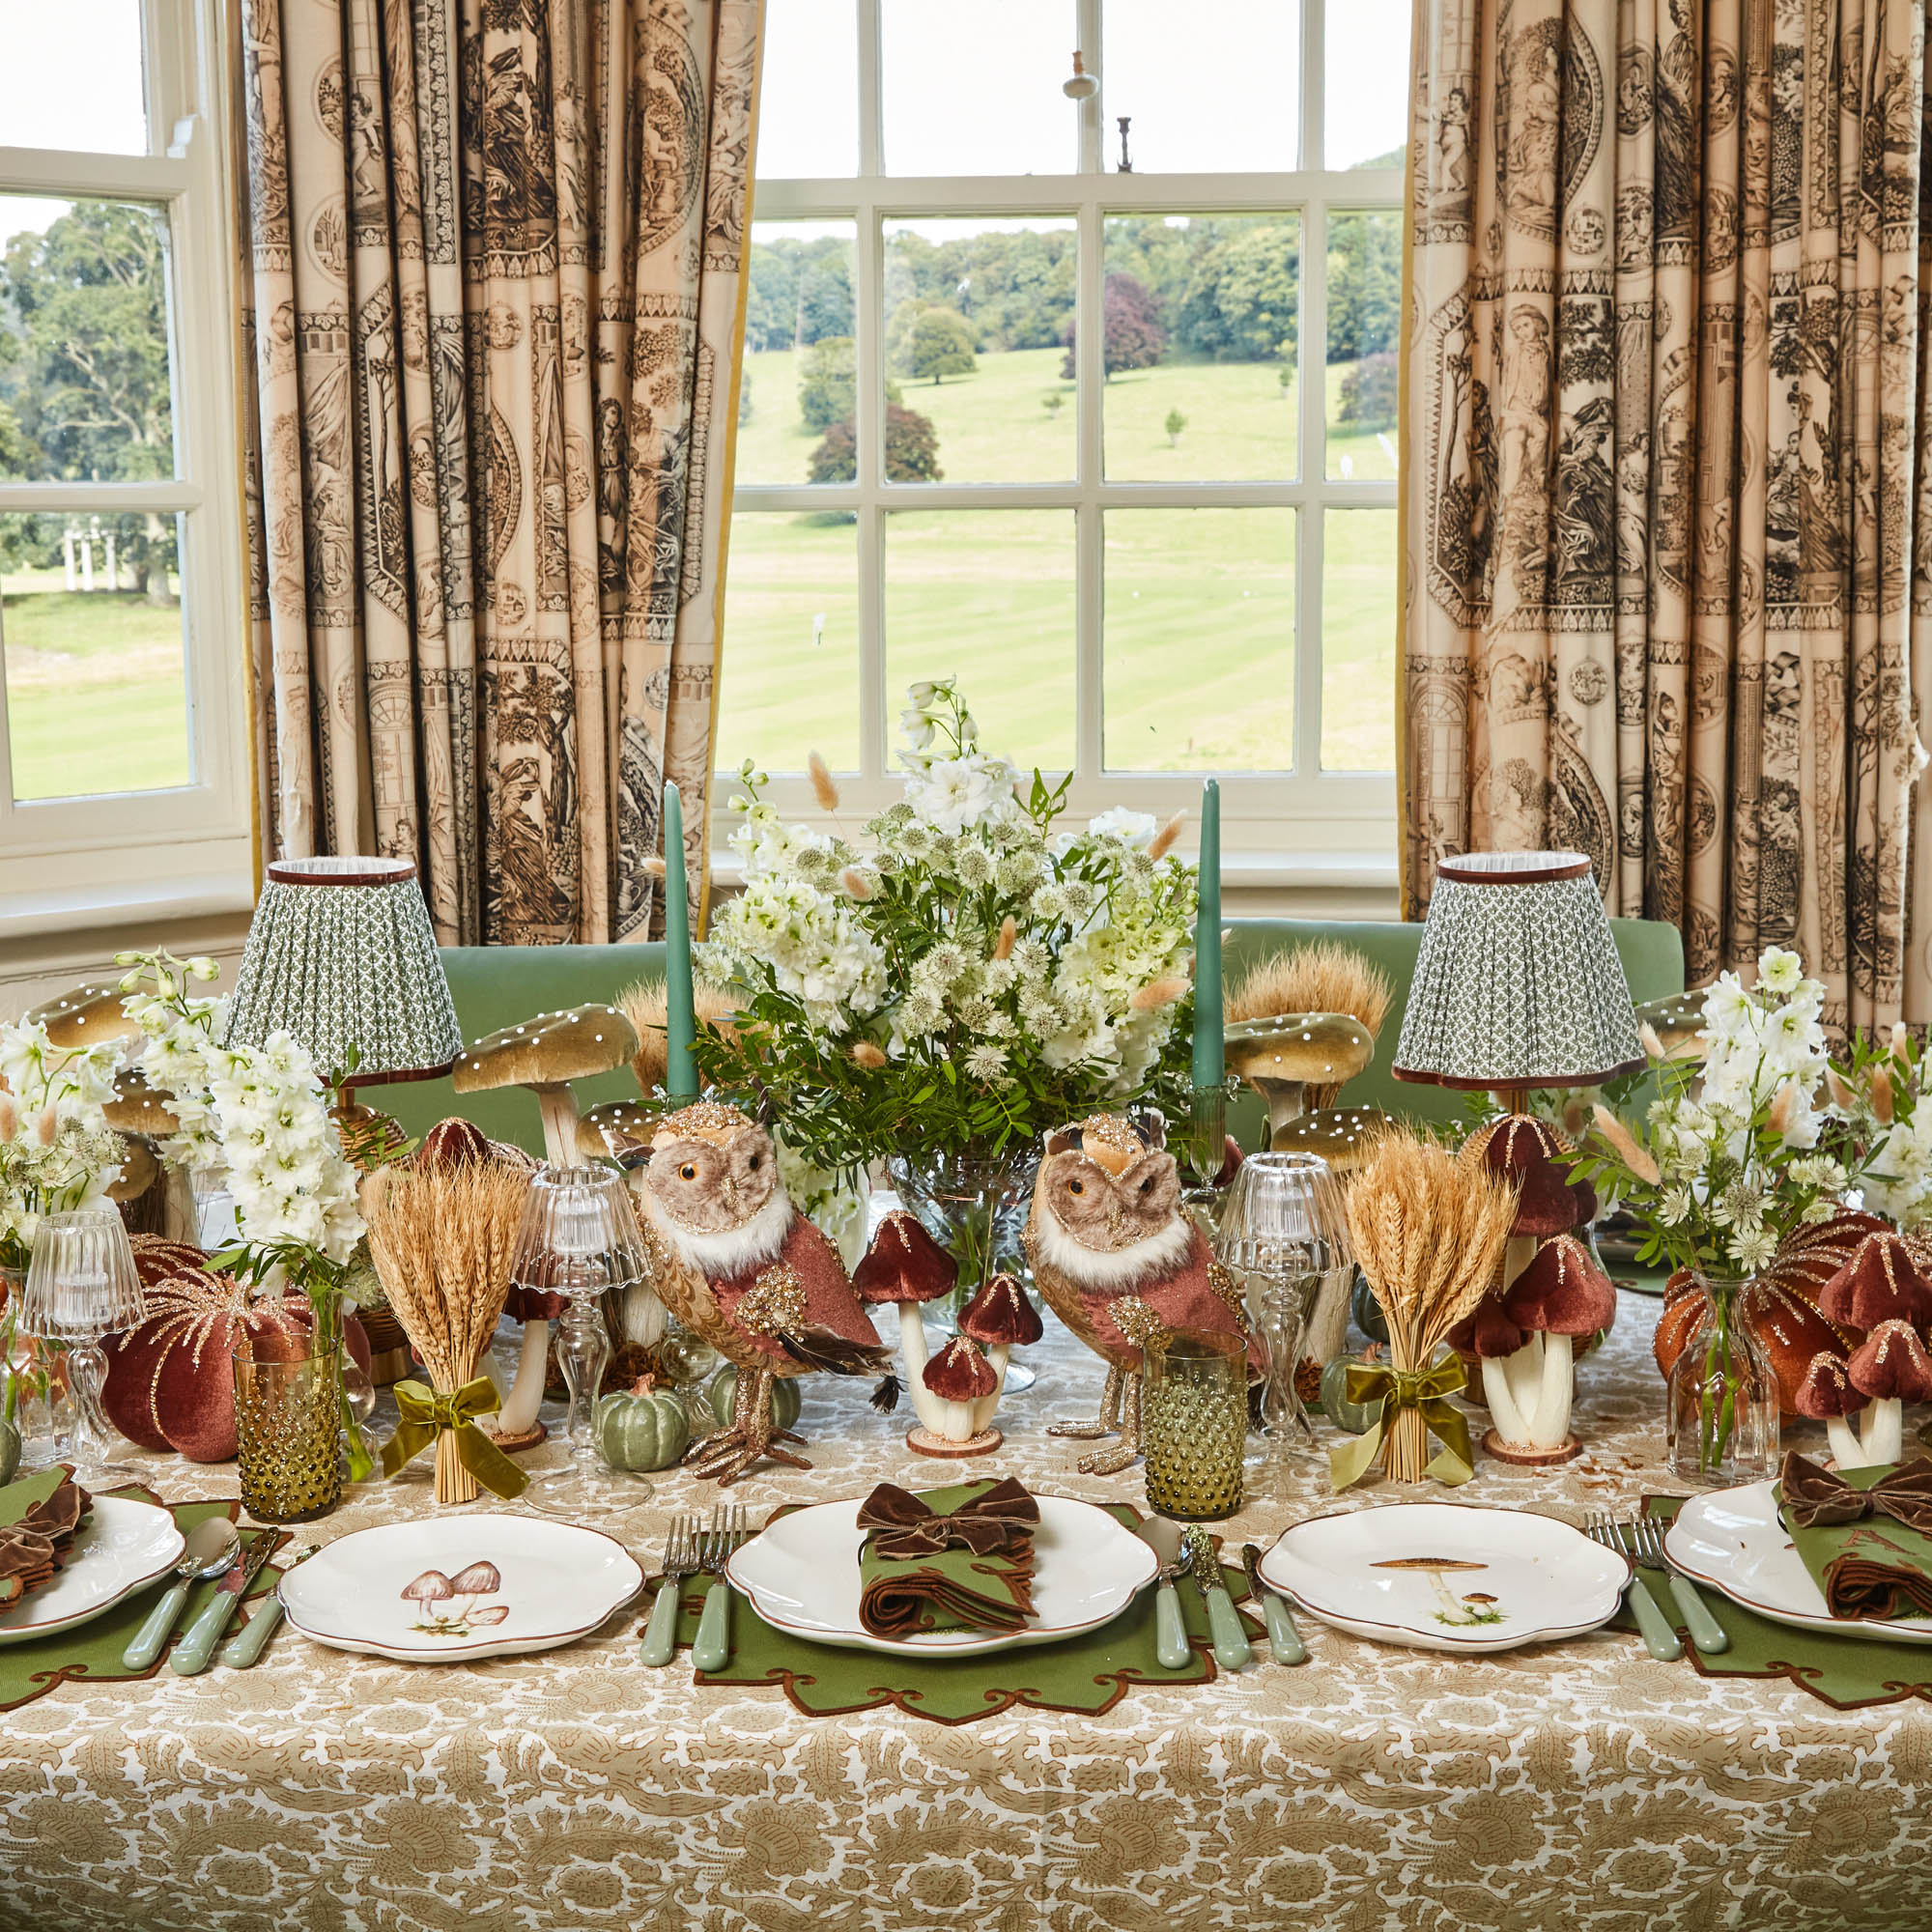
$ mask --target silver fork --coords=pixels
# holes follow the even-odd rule
[[[1642,1579],[1634,1575],[1628,1589],[1627,1600],[1650,1655],[1660,1661],[1676,1661],[1683,1656],[1683,1647]],[[1628,1561],[1631,1553],[1625,1547],[1621,1529],[1605,1508],[1591,1508],[1585,1525],[1587,1535]]]
[[[698,1570],[698,1517],[693,1513],[674,1517],[668,1536],[663,1579],[655,1599],[646,1632],[639,1650],[640,1662],[654,1666],[669,1663],[675,1652],[675,1635],[683,1578]]]
[[[750,1537],[747,1508],[744,1504],[715,1505],[710,1525],[701,1538],[700,1568],[713,1577],[693,1646],[693,1663],[699,1670],[709,1672],[723,1669],[729,1658],[729,1586],[723,1570],[728,1555]]]
[[[1671,1594],[1696,1650],[1713,1655],[1728,1649],[1729,1637],[1702,1598],[1692,1581],[1679,1572],[1667,1555],[1659,1520],[1644,1513],[1634,1518],[1634,1557],[1641,1567],[1663,1573],[1668,1578]]]

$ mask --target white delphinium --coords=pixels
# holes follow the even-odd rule
[[[20,1022],[0,1026],[0,1256],[14,1265],[24,1264],[42,1215],[90,1206],[104,1199],[125,1159],[122,1140],[105,1125],[101,1105],[112,1093],[118,1048],[111,1042],[75,1050],[53,1047],[43,1025]]]

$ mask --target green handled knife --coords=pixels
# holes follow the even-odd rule
[[[1196,1525],[1188,1527],[1184,1536],[1194,1554],[1188,1571],[1200,1593],[1208,1621],[1214,1657],[1221,1666],[1234,1672],[1251,1662],[1252,1650],[1238,1613],[1223,1580],[1220,1565],[1208,1532]]]
[[[1261,1607],[1268,1634],[1271,1653],[1275,1662],[1285,1665],[1296,1665],[1306,1661],[1307,1653],[1286,1599],[1266,1584],[1260,1572],[1260,1553],[1253,1543],[1243,1545],[1241,1555],[1254,1602]]]
[[[237,1606],[269,1557],[275,1539],[272,1531],[263,1531],[238,1555],[208,1605],[202,1609],[173,1651],[169,1662],[174,1672],[183,1676],[197,1674],[206,1668],[212,1660],[215,1648]]]

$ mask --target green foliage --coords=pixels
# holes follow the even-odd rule
[[[886,479],[895,482],[926,482],[942,480],[936,432],[930,418],[892,401],[887,406],[885,459]],[[833,424],[812,453],[808,480],[815,485],[852,482],[857,474],[854,428],[849,419]]]
[[[1327,269],[1328,358],[1332,361],[1350,361],[1394,348],[1398,338],[1401,297],[1401,220],[1392,213],[1345,215],[1334,218],[1330,225]]]
[[[977,347],[987,353],[1053,346],[1072,315],[1075,301],[1076,237],[1069,231],[988,233],[935,243],[916,234],[902,232],[889,237],[885,280],[885,312],[895,314],[908,301],[950,307],[964,316],[974,330]]]
[[[741,426],[751,419],[753,412],[753,383],[750,369],[741,367],[737,422]]]
[[[804,242],[787,238],[770,243],[753,241],[750,253],[751,285],[747,298],[747,344],[753,351],[810,345],[833,336],[851,336],[855,304],[849,264],[850,242],[838,237],[821,237]]]
[[[1292,357],[1297,338],[1299,285],[1299,228],[1293,222],[1240,225],[1220,239],[1209,238],[1190,262],[1187,283],[1177,311],[1174,332],[1179,342],[1194,353],[1212,359],[1256,360]]]
[[[854,414],[856,396],[855,346],[851,335],[821,338],[808,350],[801,365],[798,393],[801,415],[808,427],[822,432],[842,421],[849,422]]]
[[[1164,428],[1171,445],[1178,445],[1179,438],[1186,426],[1186,416],[1178,409],[1171,409],[1165,417]]]
[[[886,335],[887,365],[895,373],[916,381],[939,383],[944,376],[972,374],[977,365],[975,333],[965,318],[953,308],[908,301],[895,310]]]
[[[1119,371],[1151,367],[1161,359],[1170,341],[1158,299],[1133,275],[1112,272],[1105,279],[1103,304],[1103,375],[1109,377]],[[1067,348],[1060,371],[1065,380],[1073,380],[1075,373],[1075,330],[1070,323],[1063,335]]]
[[[1367,428],[1388,427],[1397,420],[1399,394],[1399,357],[1393,350],[1382,350],[1364,357],[1342,378],[1338,419]]]

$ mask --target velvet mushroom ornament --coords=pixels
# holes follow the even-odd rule
[[[1533,1464],[1565,1462],[1580,1452],[1581,1443],[1571,1430],[1576,1341],[1608,1326],[1615,1311],[1615,1289],[1580,1241],[1569,1234],[1545,1240],[1501,1299],[1501,1315],[1530,1336],[1526,1346],[1503,1365],[1524,1439],[1515,1442],[1504,1439],[1501,1419],[1485,1439],[1485,1448],[1499,1460]]]
[[[988,1431],[1005,1386],[1011,1348],[1036,1344],[1043,1334],[1042,1320],[1013,1275],[997,1272],[981,1288],[959,1317],[959,1333],[983,1346],[995,1381],[992,1389],[982,1393],[974,1409],[973,1426],[976,1435]]]
[[[989,1434],[994,1447],[1003,1439],[999,1431],[975,1429],[976,1417],[983,1403],[997,1400],[1001,1379],[978,1345],[968,1337],[955,1334],[927,1361],[920,1376],[923,1393],[938,1406],[939,1428],[930,1432],[934,1441],[910,1444],[925,1454],[969,1456],[987,1452],[980,1439]]]
[[[977,1434],[969,1427],[956,1436],[948,1431],[960,1429],[961,1417],[946,1408],[949,1399],[936,1394],[927,1382],[928,1351],[922,1312],[924,1305],[949,1296],[957,1285],[957,1264],[911,1212],[895,1208],[882,1219],[867,1251],[852,1273],[852,1285],[867,1305],[896,1304],[900,1322],[901,1376],[919,1420],[908,1433],[907,1445],[919,1453],[946,1457],[984,1453],[999,1444],[998,1434],[975,1447],[966,1446]]]
[[[1865,1467],[1899,1463],[1902,1455],[1902,1406],[1932,1401],[1932,1357],[1918,1329],[1905,1320],[1887,1320],[1873,1328],[1851,1357],[1845,1372],[1852,1385],[1869,1399],[1870,1406],[1860,1442]]]
[[[1840,1470],[1868,1466],[1870,1460],[1852,1425],[1852,1418],[1867,1406],[1867,1397],[1852,1384],[1843,1356],[1822,1351],[1814,1356],[1796,1394],[1796,1411],[1804,1417],[1825,1422],[1833,1455]]]

